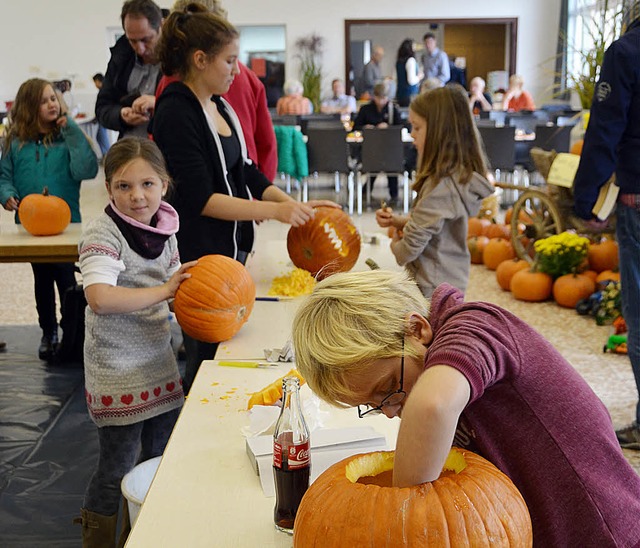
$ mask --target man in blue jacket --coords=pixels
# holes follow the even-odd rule
[[[586,133],[579,167],[574,183],[575,212],[593,228],[602,228],[605,223],[598,221],[591,212],[599,191],[614,171],[620,190],[617,207],[616,234],[619,247],[622,296],[622,312],[628,328],[627,346],[637,388],[640,394],[640,2],[634,2],[623,15],[622,36],[609,47],[604,56],[599,79],[594,95],[588,128]],[[637,405],[635,419],[632,424],[616,432],[620,446],[640,451],[640,404]]]
[[[111,49],[111,56],[101,89],[96,100],[96,116],[101,126],[120,132],[119,138],[128,135],[147,136],[147,127],[155,106],[155,91],[161,75],[160,65],[157,59],[156,48],[160,36],[163,17],[161,9],[151,0],[129,0],[124,3],[121,13],[121,20],[125,35],[121,37]]]

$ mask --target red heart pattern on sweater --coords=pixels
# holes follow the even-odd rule
[[[149,392],[147,391],[143,391],[142,393],[141,391],[140,397],[143,401],[147,401],[147,400],[149,396]]]
[[[175,388],[175,383],[173,382],[171,382],[166,384],[166,388],[168,392],[172,392]]]
[[[121,402],[125,404],[126,405],[130,405],[133,401],[134,398],[132,394],[121,395]]]
[[[155,387],[153,391],[154,394],[157,398],[160,395],[161,391],[161,387]]]
[[[111,406],[113,402],[113,398],[110,396],[102,396],[101,399],[103,405],[107,407]]]

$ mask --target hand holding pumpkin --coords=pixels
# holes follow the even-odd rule
[[[191,274],[187,273],[188,269],[196,265],[198,261],[194,260],[181,265],[178,271],[176,271],[164,285],[165,285],[169,293],[168,298],[173,298],[178,288],[183,281],[191,277]]]
[[[384,207],[376,210],[376,221],[379,226],[383,228],[387,228],[388,227],[393,226],[393,213],[391,207]]]
[[[274,204],[275,206],[275,219],[281,222],[297,227],[302,226],[314,216],[314,212],[313,207],[305,203],[302,203],[291,200],[291,201],[278,202]]]

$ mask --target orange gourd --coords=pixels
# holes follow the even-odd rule
[[[618,245],[615,240],[605,239],[599,242],[590,243],[588,249],[588,260],[590,269],[594,270],[599,273],[605,270],[613,270],[617,268],[619,263],[618,249]]]
[[[496,270],[499,264],[504,261],[510,259],[514,259],[516,256],[515,251],[511,243],[511,241],[504,238],[492,238],[487,244],[484,250],[483,257],[483,262],[485,266],[491,270]]]
[[[60,198],[49,194],[47,187],[44,187],[42,194],[30,194],[24,197],[20,202],[18,210],[18,215],[20,222],[29,233],[36,236],[43,236],[54,235],[62,233],[69,224],[71,220],[71,211],[66,201]]]
[[[174,309],[178,323],[185,332],[194,339],[210,343],[224,341],[233,337],[250,316],[255,300],[256,291],[254,282],[247,270],[240,262],[222,255],[207,255],[199,259],[197,264],[188,270],[191,277],[182,282],[175,295]]]
[[[314,208],[315,214],[313,218],[300,227],[290,227],[287,237],[287,247],[289,255],[294,265],[308,271],[319,279],[323,279],[331,274],[348,271],[354,266],[360,254],[361,240],[358,232],[349,215],[340,209],[324,206]]]
[[[303,497],[295,519],[293,542],[294,548],[305,548],[313,546],[340,547],[379,547],[444,546],[505,547],[509,546],[528,547],[532,546],[532,529],[529,512],[522,496],[509,478],[488,461],[473,453],[453,447],[440,477],[434,481],[406,488],[393,487],[391,483],[395,452],[379,452],[351,456],[335,464],[319,476],[311,485]]]
[[[570,153],[573,154],[577,155],[581,155],[583,147],[584,141],[583,139],[579,139],[571,145],[570,149]]]
[[[484,235],[484,230],[492,223],[487,218],[470,217],[468,221],[468,236],[479,236]]]
[[[483,235],[488,237],[490,239],[495,238],[499,238],[510,239],[511,229],[510,225],[498,223],[492,223],[484,228]]]
[[[490,239],[485,236],[479,236],[472,236],[467,239],[467,244],[470,254],[471,260],[469,261],[473,264],[483,264],[483,256],[484,250]]]
[[[549,274],[530,270],[522,270],[515,273],[512,277],[510,287],[512,294],[516,299],[529,302],[539,302],[547,300],[552,295],[553,279]]]
[[[620,282],[620,272],[617,270],[605,270],[600,272],[595,279],[596,284],[597,283],[609,281]]]
[[[557,278],[553,285],[553,292],[554,300],[561,306],[569,308],[574,308],[580,300],[587,298],[596,290],[596,285],[590,277],[580,274],[567,274]]]
[[[496,280],[501,288],[506,291],[510,291],[511,278],[519,271],[531,267],[527,261],[516,258],[517,259],[511,259],[501,262],[496,269]]]

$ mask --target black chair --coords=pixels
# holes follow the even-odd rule
[[[318,113],[316,114],[302,115],[298,117],[302,132],[306,134],[308,127],[323,128],[332,128],[343,127],[342,124],[340,114],[326,114]]]
[[[479,127],[496,127],[496,121],[488,118],[484,118],[480,117],[482,118],[476,120],[476,126]]]
[[[506,125],[512,126],[526,134],[530,134],[534,133],[536,124],[540,123],[534,114],[530,112],[526,113],[508,113]]]
[[[408,213],[409,205],[409,177],[404,165],[404,145],[402,139],[402,129],[399,125],[383,129],[373,128],[366,128],[361,131],[363,139],[361,153],[361,164],[359,168],[357,180],[357,213],[362,214],[362,190],[368,174],[376,174],[381,172],[402,177],[403,181],[403,211]],[[370,204],[370,186],[367,184],[367,204]]]
[[[535,129],[536,138],[533,143],[533,147],[538,147],[548,151],[553,150],[557,152],[569,152],[570,148],[570,134],[573,126],[556,126],[538,125]]]
[[[490,169],[494,170],[494,175],[497,182],[507,183],[512,184],[516,167],[516,153],[515,126],[491,127],[479,126],[478,130],[483,143]],[[502,196],[502,206],[506,207],[515,203],[516,197],[516,192],[512,189],[504,189]]]
[[[272,117],[272,123],[275,127],[277,125],[284,126],[293,126],[300,125],[300,116],[296,115],[277,115]]]
[[[310,175],[317,179],[319,173],[330,173],[334,175],[335,189],[336,194],[340,193],[341,187],[340,174],[346,174],[349,181],[349,199],[353,202],[353,171],[349,164],[349,148],[346,139],[346,132],[342,126],[330,128],[319,128],[309,125],[307,129],[307,150]],[[303,201],[307,201],[308,195],[308,186],[305,179],[303,191]]]

